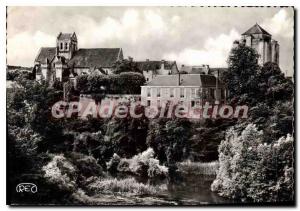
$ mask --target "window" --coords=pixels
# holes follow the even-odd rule
[[[161,97],[161,89],[159,88],[157,88],[157,97]]]
[[[191,107],[195,107],[195,101],[191,101]]]
[[[149,78],[146,78],[146,81],[149,81]]]
[[[151,89],[149,88],[147,88],[147,97],[151,97]]]
[[[147,106],[150,106],[151,105],[151,101],[149,100],[147,100]]]
[[[183,98],[184,98],[184,88],[180,88],[180,97]]]
[[[174,97],[174,88],[170,88],[170,97]]]
[[[68,50],[68,43],[65,43],[65,50]]]
[[[60,48],[62,51],[63,47],[63,43],[60,43]]]

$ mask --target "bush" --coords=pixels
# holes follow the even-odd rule
[[[44,171],[44,176],[48,182],[56,185],[61,189],[69,191],[74,191],[76,188],[77,170],[74,165],[70,162],[62,155],[55,155],[51,161],[45,166],[41,169]]]
[[[87,178],[94,176],[104,176],[101,165],[97,164],[96,159],[91,156],[87,156],[82,154],[76,153],[70,153],[65,156],[63,155],[54,155],[51,161],[47,165],[43,166],[42,170],[44,171],[44,176],[49,183],[57,185],[60,189],[65,190],[72,191],[72,192],[76,190],[78,186],[85,185]]]
[[[117,171],[120,172],[128,173],[132,173],[136,175],[141,176],[152,178],[157,177],[167,177],[168,175],[168,168],[159,164],[159,160],[158,160],[154,158],[154,153],[153,149],[149,148],[147,150],[143,152],[136,155],[130,159],[122,158],[115,154],[111,160],[107,163],[108,169],[113,172]]]
[[[240,135],[233,129],[229,130],[224,141],[222,141],[219,147],[219,162],[220,166],[216,178],[211,187],[212,190],[218,192],[220,195],[243,201],[266,202],[282,202],[286,201],[290,202],[294,200],[293,167],[293,139],[290,135],[281,138],[277,141],[268,141],[268,145],[263,138],[264,136],[262,131],[258,131],[255,125],[249,124],[242,132]]]

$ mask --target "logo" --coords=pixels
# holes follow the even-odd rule
[[[16,186],[16,190],[18,193],[25,192],[32,193],[36,193],[38,190],[36,185],[32,183],[21,183]]]

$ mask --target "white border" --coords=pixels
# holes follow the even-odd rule
[[[6,85],[5,81],[6,77],[6,32],[6,6],[97,6],[169,6],[211,6],[209,5],[218,6],[290,6],[294,6],[298,11],[300,7],[300,0],[266,0],[262,1],[254,0],[240,0],[236,1],[222,0],[170,0],[149,0],[144,2],[137,0],[85,0],[37,0],[4,0],[0,2],[0,25],[1,29],[0,38],[1,47],[0,52],[0,63],[1,69],[0,78],[1,82],[0,83],[1,105],[0,109],[1,115],[1,139],[0,155],[1,153],[0,168],[3,174],[0,174],[0,179],[1,183],[0,188],[0,199],[1,208],[5,210],[11,209],[5,205],[6,201],[6,176],[4,172],[6,171],[6,119]],[[297,150],[297,154],[299,157],[299,144],[296,139]],[[74,209],[72,208],[57,208],[57,210]],[[295,22],[297,30],[299,27],[299,21]],[[299,166],[299,162],[297,162],[296,170],[298,173]],[[299,62],[299,51],[295,60]],[[105,210],[110,209],[119,209],[117,208],[100,208]],[[297,192],[297,201],[299,201],[299,192]],[[299,106],[299,96],[297,96],[297,102]],[[299,93],[299,87],[297,84],[297,93]],[[297,43],[297,49],[299,44],[299,39]],[[297,124],[297,129],[299,129],[299,124]],[[218,208],[212,208],[212,210],[216,210]],[[299,81],[298,75],[296,80]],[[258,207],[254,209],[262,209]],[[162,208],[154,208],[157,209],[164,209]],[[298,180],[296,184],[300,183]],[[120,209],[127,209],[123,207]],[[18,207],[13,209],[19,209]],[[86,210],[87,208],[81,208]],[[179,209],[185,209],[184,207]],[[288,209],[287,207],[282,209]],[[297,10],[296,14],[298,14]]]

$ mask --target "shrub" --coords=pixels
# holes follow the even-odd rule
[[[56,185],[61,189],[69,191],[73,191],[76,187],[77,171],[73,164],[66,159],[63,155],[55,155],[49,163],[42,168],[44,172],[44,176],[48,182]]]
[[[268,141],[269,144],[265,143],[263,138],[264,136],[262,131],[258,131],[255,125],[249,124],[242,132],[240,135],[233,129],[229,130],[224,141],[222,141],[219,147],[219,162],[220,166],[216,178],[211,187],[212,190],[218,192],[220,195],[244,201],[265,202],[269,202],[292,201],[294,196],[293,191],[293,170],[293,139],[290,135],[281,138],[277,141]]]
[[[159,160],[155,159],[154,156],[154,152],[152,148],[148,148],[147,150],[129,159],[123,158],[121,160],[119,156],[115,154],[111,160],[107,163],[108,169],[111,171],[115,171],[127,173],[132,173],[139,176],[143,176],[151,178],[156,177],[167,177],[168,175],[168,168],[159,164]]]

